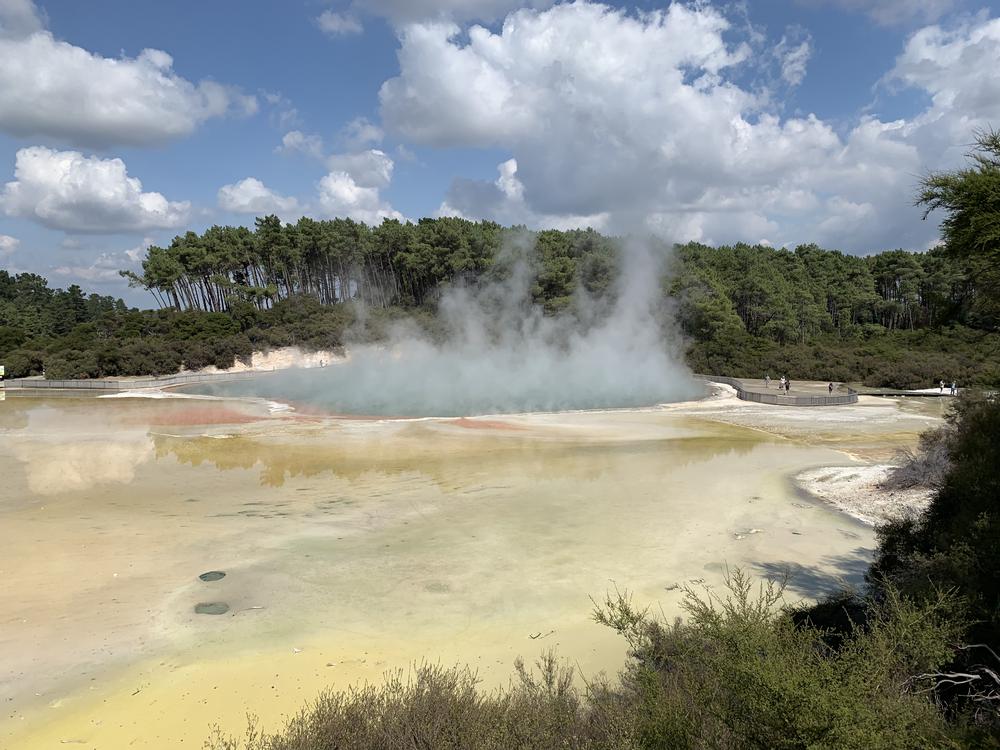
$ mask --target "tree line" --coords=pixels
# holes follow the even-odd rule
[[[142,273],[122,272],[131,284],[149,290],[161,307],[212,312],[227,312],[235,302],[246,302],[263,311],[281,300],[300,295],[312,296],[325,305],[357,300],[376,308],[422,304],[431,290],[459,275],[478,276],[490,263],[499,247],[500,226],[489,222],[476,223],[453,219],[423,220],[415,225],[388,219],[376,228],[348,219],[318,221],[304,217],[294,224],[284,224],[274,215],[256,219],[254,231],[245,227],[213,226],[201,234],[191,232],[175,237],[168,247],[150,246],[142,263]]]
[[[213,227],[200,235],[189,231],[165,248],[149,247],[141,275],[129,274],[131,282],[148,289],[159,303],[158,310],[137,311],[115,298],[84,294],[77,285],[53,291],[40,275],[0,273],[0,352],[13,375],[45,373],[51,377],[92,377],[172,371],[214,364],[224,367],[257,349],[294,344],[310,348],[334,348],[345,343],[348,328],[364,338],[377,339],[382,321],[414,315],[433,324],[433,311],[442,291],[450,284],[478,285],[506,277],[518,257],[531,265],[533,301],[549,313],[573,314],[577,299],[611,300],[628,242],[590,230],[536,232],[455,218],[425,219],[415,224],[388,221],[374,228],[350,220],[281,222],[265,216],[254,231],[241,227]],[[689,343],[689,363],[697,370],[719,374],[760,377],[765,370],[794,372],[797,378],[830,379],[900,387],[950,378],[987,384],[1000,380],[994,320],[977,309],[978,282],[965,264],[941,249],[918,253],[895,250],[861,258],[807,244],[791,250],[759,245],[706,246],[694,243],[670,247],[660,242],[656,249],[671,261],[663,285],[663,304],[673,304],[679,328]],[[360,308],[365,310],[363,328],[357,327]]]
[[[346,218],[320,222],[304,217],[292,225],[269,215],[256,220],[254,228],[217,226],[175,237],[168,247],[150,246],[138,272],[122,271],[130,284],[150,291],[159,307],[155,312],[129,309],[118,299],[84,294],[77,286],[53,291],[39,275],[0,273],[0,353],[12,375],[46,374],[64,377],[160,373],[210,362],[223,367],[257,349],[293,343],[312,348],[343,345],[349,328],[355,338],[378,339],[386,321],[402,316],[414,317],[432,329],[435,305],[447,285],[489,283],[508,276],[517,259],[531,264],[533,301],[550,314],[575,312],[576,301],[612,298],[629,243],[591,230],[539,231],[455,218],[423,219],[415,223],[387,220],[375,228]],[[925,176],[915,201],[929,210],[943,210],[942,245],[924,254],[897,250],[859,257],[809,244],[791,250],[742,243],[714,248],[694,243],[674,247],[649,239],[671,263],[662,291],[688,344],[687,361],[696,370],[723,375],[760,377],[766,372],[784,372],[797,379],[855,381],[874,386],[909,387],[955,378],[965,384],[996,385],[1000,377],[1000,134],[979,131],[967,168]]]
[[[604,236],[592,230],[529,232],[522,227],[504,228],[492,222],[476,222],[455,218],[423,219],[415,224],[389,220],[374,228],[345,218],[321,222],[308,218],[282,225],[275,215],[257,219],[255,229],[213,226],[201,234],[188,232],[165,247],[149,247],[140,273],[122,272],[132,284],[149,290],[162,308],[225,313],[241,302],[263,310],[284,299],[307,294],[325,305],[356,301],[378,308],[421,306],[432,300],[445,283],[474,282],[503,271],[509,246],[532,246],[536,267],[535,299],[552,311],[566,306],[580,287],[598,295],[612,288],[626,245],[621,238]],[[974,309],[977,286],[972,270],[940,249],[923,254],[896,250],[860,258],[806,244],[793,250],[742,244],[714,248],[693,243],[678,246],[673,293],[694,307],[690,313],[709,312],[713,302],[737,318],[747,333],[785,343],[831,332],[846,335],[865,325],[911,330],[955,324],[990,328],[994,322]]]

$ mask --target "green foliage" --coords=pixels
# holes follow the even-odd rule
[[[475,677],[467,670],[421,665],[409,679],[390,673],[384,685],[325,693],[275,734],[264,733],[253,720],[244,738],[229,738],[218,732],[206,745],[213,750],[301,750],[316,748],[636,748],[709,748],[901,748],[960,747],[965,728],[949,725],[927,697],[909,689],[914,675],[937,667],[951,655],[950,642],[958,632],[947,597],[919,605],[896,595],[871,606],[867,629],[852,633],[835,652],[824,643],[822,630],[796,625],[781,607],[781,588],[770,582],[755,590],[748,576],[736,570],[730,579],[728,596],[686,594],[687,623],[667,624],[635,608],[627,594],[612,594],[595,612],[596,620],[618,631],[630,646],[630,661],[616,682],[601,679],[582,686],[549,652],[531,673],[519,661],[510,688],[486,694],[478,690]]]
[[[163,306],[160,311],[129,310],[120,300],[92,295],[86,298],[78,287],[53,291],[39,275],[0,273],[0,351],[13,377],[41,373],[71,377],[151,374],[172,366],[226,365],[256,349],[295,345],[308,349],[336,349],[351,341],[374,341],[385,337],[392,321],[410,316],[436,340],[446,335],[432,315],[445,284],[486,285],[509,278],[516,268],[527,269],[529,294],[545,312],[578,314],[588,326],[611,307],[627,242],[588,230],[537,232],[451,218],[425,219],[415,224],[390,220],[374,228],[349,220],[281,222],[272,216],[258,219],[255,228],[217,227],[176,237],[167,248],[149,247],[141,276],[126,274],[132,284],[148,288]],[[688,362],[695,371],[745,377],[786,374],[795,379],[846,381],[881,387],[927,387],[943,379],[964,385],[1000,385],[1000,334],[974,328],[985,319],[975,308],[985,291],[967,262],[942,249],[920,254],[898,250],[861,258],[804,244],[793,251],[742,244],[713,248],[693,243],[676,247],[664,294],[673,298],[679,327],[689,343]]]
[[[947,598],[918,606],[897,596],[871,607],[868,629],[852,632],[836,651],[827,646],[823,632],[808,625],[797,625],[782,608],[781,587],[773,582],[755,588],[749,577],[736,570],[728,580],[729,593],[720,597],[709,591],[701,596],[688,589],[684,604],[689,620],[670,625],[635,610],[626,594],[611,596],[597,611],[597,619],[619,631],[629,643],[634,660],[622,678],[623,690],[632,703],[643,707],[638,716],[641,747],[799,748],[820,747],[857,748],[947,747],[952,732],[931,702],[904,689],[909,676],[937,666],[951,656],[950,641],[958,632]]]
[[[941,224],[941,232],[947,254],[964,264],[966,277],[977,280],[973,310],[981,326],[996,329],[1000,324],[1000,131],[984,130],[975,133],[975,144],[968,156],[971,163],[967,168],[957,171],[933,173],[923,178],[916,202],[926,208],[924,219],[934,210],[943,210],[946,215]]]
[[[879,549],[870,577],[877,586],[886,582],[914,597],[927,598],[939,587],[955,588],[967,602],[972,623],[969,636],[973,641],[987,643],[1000,652],[1000,496],[1000,401],[965,398],[956,405],[945,440],[950,465],[928,510],[920,518],[897,522],[879,529]]]

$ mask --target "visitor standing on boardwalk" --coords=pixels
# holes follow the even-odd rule
[[[766,373],[764,377],[764,382],[766,390],[767,389],[769,389],[770,381],[770,379],[769,374]]]
[[[830,381],[828,384],[828,393],[831,397],[834,389],[834,384]]]
[[[956,396],[958,392],[957,382],[956,381],[952,381],[950,389],[950,395],[952,396]]]

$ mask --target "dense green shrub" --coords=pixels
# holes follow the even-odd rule
[[[970,634],[972,641],[988,643],[1000,653],[1000,496],[1000,401],[965,397],[959,401],[949,420],[951,428],[946,442],[950,465],[927,512],[919,518],[900,521],[879,529],[879,548],[871,575],[873,583],[885,581],[915,597],[928,598],[939,588],[955,588],[967,603],[972,624]]]
[[[583,686],[551,653],[542,657],[534,674],[520,664],[509,688],[488,693],[478,690],[475,677],[466,670],[422,665],[407,680],[400,674],[390,674],[383,685],[325,693],[275,734],[263,733],[254,721],[243,738],[230,738],[217,732],[207,745],[214,750],[289,750],[385,748],[692,748],[856,748],[861,749],[958,747],[969,735],[965,727],[949,724],[927,696],[912,690],[912,676],[935,668],[951,657],[951,643],[960,633],[947,596],[919,605],[896,595],[868,605],[867,628],[851,633],[835,651],[824,640],[824,631],[796,623],[781,607],[781,588],[770,582],[755,590],[749,578],[737,570],[729,580],[729,595],[686,593],[687,621],[669,624],[634,608],[627,594],[612,594],[595,612],[596,620],[618,631],[629,643],[631,659],[617,680],[598,679]]]

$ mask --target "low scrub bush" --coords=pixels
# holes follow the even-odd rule
[[[865,628],[853,628],[832,648],[825,630],[795,619],[783,606],[782,587],[772,582],[755,587],[748,575],[736,570],[728,580],[728,593],[686,591],[687,620],[668,623],[636,608],[627,593],[613,593],[595,609],[595,620],[619,632],[629,645],[630,659],[616,680],[600,679],[581,687],[550,652],[541,658],[533,672],[520,664],[509,688],[488,693],[479,690],[474,674],[465,669],[422,665],[408,677],[394,673],[381,685],[324,694],[275,734],[265,733],[254,720],[243,737],[228,737],[217,731],[207,744],[209,750],[428,749],[669,748],[852,748],[865,749],[959,748],[968,736],[961,726],[949,724],[929,696],[914,689],[914,676],[933,670],[948,660],[961,629],[952,615],[954,602],[946,595],[918,604],[896,594],[865,604]]]

